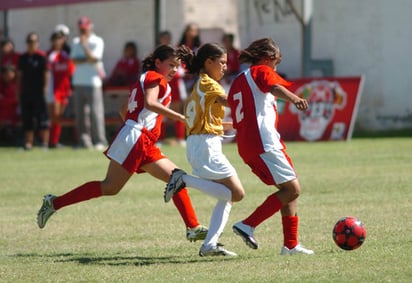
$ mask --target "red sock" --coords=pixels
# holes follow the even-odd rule
[[[292,249],[296,247],[298,243],[298,216],[283,216],[282,218],[282,222],[284,238],[284,244],[287,248]]]
[[[58,144],[61,133],[62,126],[59,124],[52,123],[50,129],[50,136],[49,141],[50,139],[50,145],[56,145]]]
[[[58,197],[53,200],[53,205],[56,210],[69,205],[84,201],[102,196],[100,181],[92,181],[94,182],[89,182],[82,185],[63,195]]]
[[[186,226],[186,227],[191,228],[197,227],[199,224],[196,214],[194,210],[189,196],[186,188],[184,188],[178,193],[173,196],[173,201],[181,216]]]
[[[181,121],[176,121],[174,125],[175,126],[175,130],[176,138],[179,140],[184,140],[185,138],[185,123]]]
[[[277,194],[273,194],[269,196],[268,196],[266,200],[248,217],[244,220],[243,221],[244,224],[254,227],[256,227],[265,220],[270,217],[278,211],[283,207],[283,205],[276,195]]]

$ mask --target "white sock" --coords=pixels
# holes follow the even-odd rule
[[[185,181],[186,186],[194,188],[199,190],[203,192],[220,200],[229,201],[231,201],[232,194],[230,190],[224,185],[219,183],[204,179],[195,177],[190,175],[184,175],[182,176],[184,183]]]
[[[218,242],[220,235],[221,235],[228,220],[232,205],[231,202],[224,201],[219,199],[213,211],[210,222],[208,232],[203,245],[206,247],[216,246]]]

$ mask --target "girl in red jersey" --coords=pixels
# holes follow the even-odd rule
[[[140,62],[138,58],[138,51],[137,46],[134,42],[130,41],[125,44],[123,52],[123,56],[116,64],[114,68],[108,81],[109,86],[127,86],[129,87],[133,85],[140,74]]]
[[[143,73],[130,92],[128,101],[119,112],[125,122],[108,148],[105,153],[110,160],[105,180],[88,182],[61,196],[46,195],[43,200],[43,204],[38,213],[37,219],[39,228],[43,228],[49,218],[57,210],[69,205],[105,195],[115,195],[122,189],[133,173],[140,173],[147,172],[158,179],[168,182],[169,176],[176,165],[165,156],[161,152],[155,145],[160,133],[162,115],[174,120],[184,121],[184,116],[167,108],[170,103],[170,88],[167,82],[173,78],[180,63],[177,52],[173,47],[163,45],[156,48],[155,52],[143,61]],[[187,240],[193,240],[204,239],[208,230],[199,224],[186,189],[173,196],[173,200],[183,219],[187,228]]]
[[[64,35],[60,32],[54,32],[51,37],[51,43],[52,45],[51,49],[48,53],[48,58],[50,69],[49,83],[47,99],[51,120],[49,143],[49,148],[54,148],[58,147],[62,127],[61,120],[63,114],[68,103],[68,98],[71,94],[71,84],[70,79],[75,70],[75,66],[69,55],[63,50],[64,42]]]
[[[229,93],[228,100],[231,110],[234,127],[237,131],[237,141],[239,153],[245,163],[249,165],[254,173],[267,185],[273,185],[277,187],[278,191],[272,194],[250,215],[245,219],[233,225],[233,231],[238,235],[253,249],[257,249],[258,245],[253,234],[255,228],[265,220],[277,212],[281,210],[284,239],[281,255],[302,254],[313,254],[312,250],[303,248],[298,241],[298,228],[297,201],[300,191],[300,186],[290,158],[285,151],[285,147],[276,128],[278,116],[277,110],[276,97],[281,98],[295,105],[297,109],[303,111],[308,108],[308,102],[291,92],[285,87],[290,84],[277,74],[276,67],[281,62],[281,54],[278,45],[269,38],[264,38],[251,43],[249,47],[242,51],[239,58],[242,63],[252,63],[251,67],[242,73],[234,80]]]

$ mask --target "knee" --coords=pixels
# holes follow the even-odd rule
[[[232,193],[232,202],[237,202],[241,201],[244,197],[245,195],[245,191],[242,189],[238,190],[237,190],[233,192]]]
[[[105,180],[101,182],[101,186],[102,194],[106,196],[112,196],[116,195],[120,192],[121,188]]]

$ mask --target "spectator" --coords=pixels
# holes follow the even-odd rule
[[[223,35],[222,40],[223,45],[225,48],[227,52],[227,70],[224,77],[225,83],[230,84],[232,80],[240,71],[240,64],[239,57],[240,53],[238,49],[235,48],[233,44],[234,42],[234,34],[230,33],[227,33]]]
[[[17,82],[17,92],[19,95],[24,134],[24,148],[27,150],[31,150],[34,142],[34,119],[36,120],[38,129],[39,129],[42,146],[44,149],[48,148],[49,134],[49,120],[45,96],[48,82],[48,69],[47,60],[45,54],[39,50],[39,40],[38,35],[34,32],[32,32],[27,35],[26,41],[27,45],[27,51],[23,54],[20,57],[18,65]]]
[[[170,32],[171,31],[166,30],[165,31],[161,31],[158,36],[157,41],[157,45],[170,45],[172,40],[172,36]]]
[[[104,41],[93,32],[93,25],[90,19],[86,17],[81,17],[78,22],[79,36],[74,38],[72,47],[71,56],[76,66],[72,82],[74,89],[74,104],[76,120],[76,126],[80,144],[87,148],[92,148],[93,144],[97,150],[103,150],[107,143],[105,134],[104,111],[102,88],[102,80],[104,77],[104,71],[102,62],[104,46]],[[88,113],[86,108],[90,108]]]
[[[114,86],[132,86],[136,82],[137,78],[140,74],[140,62],[138,58],[138,52],[137,47],[135,43],[130,41],[125,44],[123,51],[123,56],[117,63],[111,74],[107,84]]]
[[[184,45],[185,45],[195,52],[197,51],[201,44],[198,25],[194,23],[189,23],[191,24],[186,25],[185,29],[181,37],[179,44],[179,46]]]
[[[18,120],[18,116],[17,111],[18,102],[16,92],[16,68],[12,65],[5,65],[1,67],[0,88],[0,128],[2,140],[9,142],[13,141],[14,135],[15,125]]]
[[[58,32],[62,33],[64,38],[63,49],[67,54],[70,54],[71,52],[71,48],[68,42],[68,37],[70,33],[70,29],[65,25],[63,24],[59,24],[55,26],[54,32]]]
[[[0,65],[3,66],[7,65],[11,65],[17,68],[19,59],[19,54],[14,51],[14,44],[12,40],[10,39],[4,39],[1,43],[1,51],[0,56],[1,60]]]
[[[68,103],[68,98],[71,93],[70,79],[73,73],[75,68],[74,64],[69,55],[69,54],[64,51],[64,35],[60,32],[54,32],[51,37],[51,48],[48,54],[48,60],[50,67],[50,76],[47,99],[51,121],[49,147],[52,148],[56,148],[59,146],[59,142],[61,130],[61,118]]]

